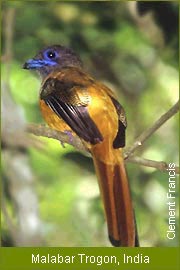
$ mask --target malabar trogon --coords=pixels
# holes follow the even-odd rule
[[[126,118],[124,109],[117,99],[116,95],[107,87],[87,74],[78,55],[72,49],[59,45],[55,45],[44,48],[33,58],[28,60],[23,67],[26,69],[33,69],[38,72],[42,80],[39,103],[44,119],[51,128],[63,132],[70,132],[74,136],[79,136],[86,148],[91,153],[93,160],[99,184],[101,196],[103,201],[109,236],[112,245],[117,246],[131,247],[138,246],[138,240],[135,219],[129,186],[123,156],[122,149],[125,145]]]

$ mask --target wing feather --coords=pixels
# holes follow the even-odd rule
[[[63,103],[59,97],[57,97],[56,93],[51,93],[51,94],[45,97],[44,100],[49,107],[60,117],[66,122],[77,135],[86,141],[92,143],[90,144],[95,144],[100,142],[104,140],[99,130],[94,122],[91,118],[88,113],[87,106],[79,106],[68,104],[64,102]]]

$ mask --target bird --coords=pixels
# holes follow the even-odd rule
[[[23,68],[29,70],[35,70],[39,74],[41,81],[39,96],[39,103],[43,118],[48,125],[53,129],[70,134],[72,136],[78,136],[81,140],[85,147],[90,153],[92,157],[98,181],[100,192],[104,207],[105,218],[107,222],[107,228],[109,239],[112,245],[116,247],[134,247],[139,246],[138,235],[128,178],[124,162],[123,153],[123,149],[125,145],[125,135],[127,124],[124,107],[119,103],[115,93],[105,85],[88,74],[78,54],[72,48],[61,45],[52,45],[44,48],[38,52],[35,56],[24,63]]]

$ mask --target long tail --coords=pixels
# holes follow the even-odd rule
[[[124,164],[123,158],[116,164],[108,164],[96,157],[96,155],[93,155],[93,159],[97,176],[98,176],[99,183],[102,199],[103,197],[104,206],[107,222],[109,237],[111,244],[118,247],[118,246],[131,247],[139,246],[136,224],[130,193],[127,176]],[[121,153],[119,151],[119,156]]]

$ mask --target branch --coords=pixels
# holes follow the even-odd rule
[[[37,136],[41,136],[50,138],[55,139],[62,142],[62,144],[67,143],[73,146],[77,149],[81,151],[87,151],[87,150],[78,136],[73,136],[73,140],[70,140],[69,136],[63,132],[57,131],[45,126],[46,125],[29,124],[27,127],[27,131]],[[133,156],[129,156],[126,160],[126,162],[129,162],[139,164],[148,167],[152,167],[162,171],[167,171],[168,166],[167,163],[162,161],[162,162],[145,159]],[[174,171],[178,174],[179,173],[179,169],[177,166]]]
[[[62,145],[65,143],[69,144],[73,146],[77,149],[81,151],[87,151],[87,150],[83,144],[81,140],[78,136],[74,136],[74,134],[71,139],[66,133],[58,131],[55,130],[45,126],[46,125],[29,124],[27,127],[27,131],[37,136],[41,136],[58,140],[59,141],[63,144]]]
[[[133,156],[131,156],[134,151],[140,146],[158,129],[169,119],[178,112],[179,108],[179,102],[177,102],[174,106],[159,118],[153,125],[153,126],[148,129],[141,134],[135,142],[124,154],[124,156],[127,162],[135,163],[138,164],[149,167],[155,168],[161,171],[165,171],[167,172],[168,165],[166,162],[160,161],[162,162],[150,160]],[[61,142],[62,144],[65,143],[71,144],[73,146],[77,149],[82,151],[86,151],[87,150],[78,136],[73,136],[73,141],[72,139],[70,140],[69,136],[63,132],[60,132],[47,127],[43,125],[29,124],[27,128],[27,131],[32,133],[37,136],[41,136],[50,138],[55,139]],[[175,171],[178,175],[179,173],[179,167],[175,166]]]
[[[156,161],[142,158],[135,156],[131,156],[126,160],[129,162],[141,165],[143,166],[155,168],[161,171],[168,172],[168,164],[166,162],[160,161]],[[179,174],[180,172],[179,167],[176,166],[174,169],[176,174]]]
[[[173,106],[164,114],[149,128],[142,133],[136,140],[133,145],[126,150],[124,154],[124,158],[126,159],[138,148],[153,134],[157,130],[168,120],[174,115],[178,112],[179,108],[179,101]]]

